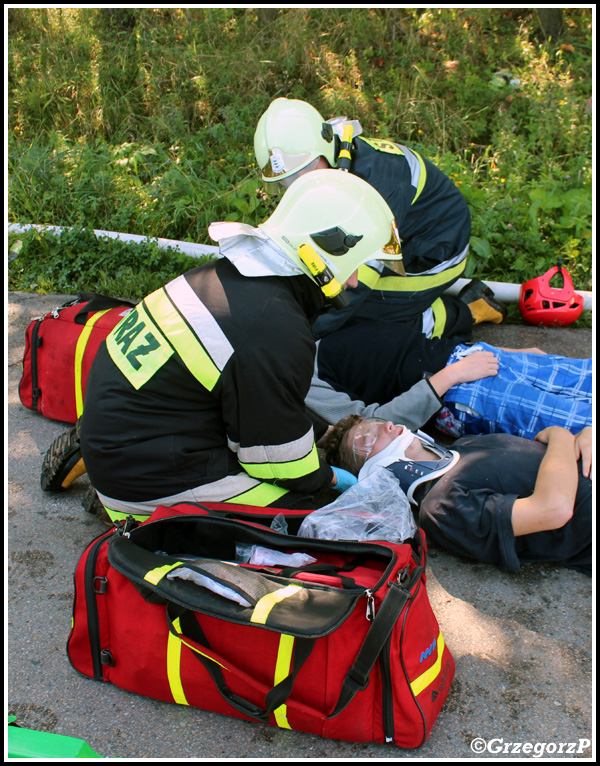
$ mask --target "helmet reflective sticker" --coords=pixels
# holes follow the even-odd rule
[[[264,179],[278,178],[287,172],[301,167],[305,164],[307,159],[310,159],[310,154],[305,152],[292,155],[284,152],[277,147],[270,151],[269,160],[262,169]]]

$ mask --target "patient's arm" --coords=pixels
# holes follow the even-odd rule
[[[566,524],[572,516],[579,478],[575,441],[575,437],[565,429],[555,426],[542,430],[535,439],[547,445],[546,453],[540,465],[534,491],[529,497],[517,499],[513,505],[512,524],[515,536],[560,528]]]
[[[499,361],[492,351],[475,351],[456,362],[452,363],[430,377],[429,382],[437,393],[441,397],[454,385],[473,381],[490,376],[498,375]]]

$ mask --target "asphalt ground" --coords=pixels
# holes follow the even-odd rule
[[[87,544],[107,527],[83,510],[81,503],[89,484],[83,476],[64,494],[47,494],[40,489],[40,473],[43,457],[54,439],[69,428],[22,407],[18,395],[25,331],[30,320],[63,303],[69,297],[9,293],[7,304],[7,373],[5,459],[7,478],[5,554],[6,709],[22,727],[84,739],[98,755],[113,759],[275,760],[518,759],[522,758],[594,760],[594,605],[593,578],[551,565],[524,565],[518,573],[503,573],[490,566],[453,557],[431,546],[429,554],[427,587],[432,607],[456,663],[456,676],[445,705],[427,741],[417,750],[405,751],[392,745],[360,744],[330,740],[145,698],[81,676],[69,664],[65,647],[71,624],[74,568]],[[592,330],[494,325],[476,327],[475,338],[508,347],[536,346],[548,352],[583,358],[592,355]]]

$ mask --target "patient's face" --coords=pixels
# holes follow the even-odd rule
[[[347,444],[357,460],[362,464],[369,458],[379,453],[400,435],[404,430],[403,425],[396,425],[391,421],[385,421],[377,419],[365,419],[348,431]]]

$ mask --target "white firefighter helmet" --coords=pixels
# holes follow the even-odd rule
[[[360,266],[370,260],[385,260],[387,266],[403,274],[400,243],[393,213],[381,195],[369,184],[356,176],[333,169],[321,169],[301,176],[287,189],[275,211],[259,228],[284,252],[289,259],[317,282],[327,297],[332,297],[332,288],[322,282],[332,279],[340,288]]]
[[[294,180],[299,171],[316,168],[320,157],[324,157],[331,167],[335,167],[337,150],[335,132],[331,123],[324,120],[319,111],[306,102],[297,99],[277,98],[270,105],[258,122],[254,137],[255,154],[265,188],[271,193],[284,190]]]

